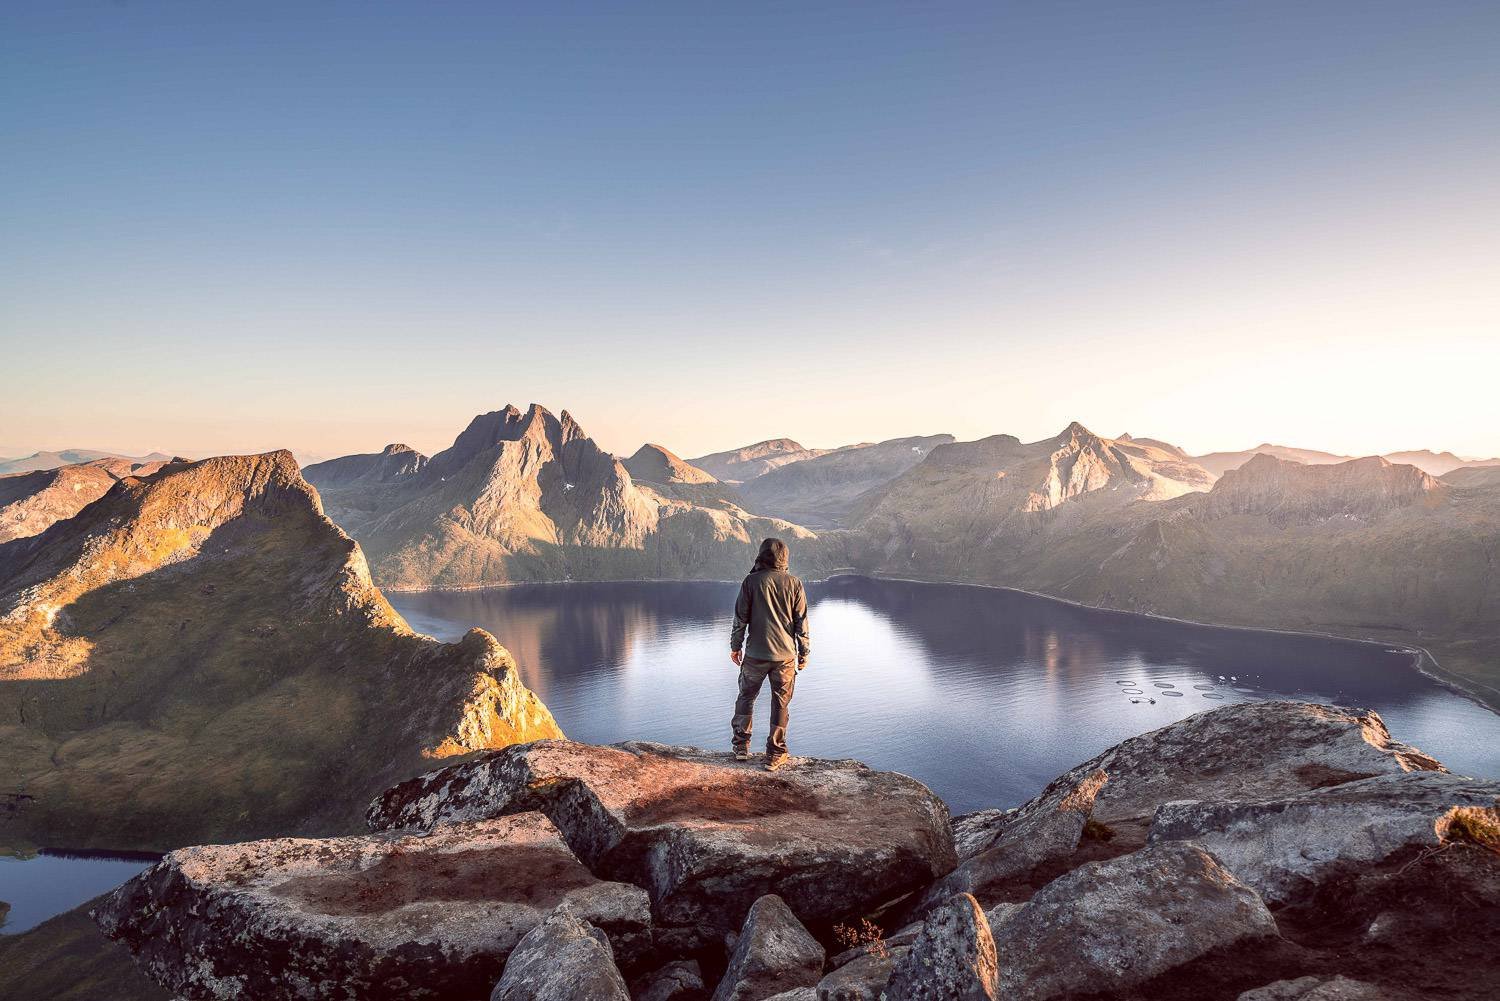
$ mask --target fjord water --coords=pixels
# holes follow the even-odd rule
[[[123,854],[43,852],[29,857],[22,857],[0,854],[0,900],[12,906],[0,928],[0,934],[17,934],[27,931],[46,920],[110,890],[150,865],[156,856],[140,853]]]
[[[809,586],[812,657],[797,683],[788,738],[793,755],[855,758],[919,778],[945,798],[955,813],[1020,804],[1064,770],[1121,740],[1217,705],[1260,699],[1287,698],[1377,709],[1395,736],[1434,755],[1457,773],[1500,777],[1500,717],[1418,672],[1413,651],[1314,636],[1210,627],[1091,609],[1001,589],[838,576]],[[490,630],[516,656],[525,683],[543,699],[570,738],[599,743],[635,739],[727,749],[737,670],[727,657],[735,584],[630,582],[521,585],[477,591],[392,594],[389,598],[415,629],[452,641],[474,625]],[[765,734],[768,691],[756,709],[756,741]]]

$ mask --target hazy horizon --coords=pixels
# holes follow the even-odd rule
[[[1500,115],[1500,6],[1453,0],[1441,3],[774,5],[745,9],[579,7],[532,12],[461,2],[442,9],[272,2],[234,10],[175,3],[14,5],[0,15],[0,131],[7,185],[0,220],[0,354],[8,377],[0,406],[0,440],[22,448],[124,446],[202,454],[288,448],[326,457],[402,442],[440,450],[474,414],[532,400],[571,410],[604,447],[621,454],[654,440],[687,457],[781,435],[819,446],[916,434],[1045,438],[1075,419],[1099,433],[1160,436],[1196,454],[1272,442],[1355,455],[1418,448],[1500,456],[1493,373],[1500,370]]]
[[[338,452],[322,452],[290,442],[238,449],[209,448],[197,450],[157,446],[126,448],[102,447],[88,440],[34,447],[0,446],[0,460],[20,458],[35,453],[82,449],[105,451],[124,456],[142,456],[155,452],[198,459],[218,455],[261,453],[281,449],[293,450],[305,464],[352,454],[378,452],[387,445],[400,442],[430,456],[450,446],[457,435],[479,412],[454,425],[447,437],[424,442],[398,436],[377,443]],[[1022,433],[1004,428],[968,435],[942,429],[914,431],[886,436],[829,441],[793,434],[775,434],[698,449],[683,449],[659,438],[649,438],[630,444],[611,445],[611,439],[619,436],[592,427],[586,415],[571,408],[552,406],[543,401],[509,401],[522,410],[532,402],[540,403],[556,416],[566,408],[600,446],[621,457],[627,457],[646,443],[661,445],[683,458],[728,451],[770,439],[789,438],[808,448],[835,448],[861,442],[876,442],[893,438],[954,434],[958,441],[969,441],[1000,434],[1012,434],[1024,442],[1042,441],[1061,432],[1067,424],[1037,433]],[[1267,444],[1358,457],[1426,450],[1436,453],[1449,452],[1466,461],[1500,458],[1500,451],[1493,455],[1468,454],[1437,444],[1383,448],[1369,452],[1346,451],[1306,442],[1263,439],[1248,443],[1216,445],[1200,449],[1189,447],[1180,439],[1143,430],[1115,431],[1082,423],[1099,436],[1113,439],[1129,433],[1135,438],[1151,438],[1182,447],[1189,455],[1205,455],[1216,452],[1246,451]],[[498,404],[488,410],[499,410],[506,404]]]

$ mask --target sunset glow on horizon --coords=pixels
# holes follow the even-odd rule
[[[1196,454],[1271,442],[1353,455],[1425,448],[1500,457],[1500,110],[1500,8],[1492,3],[792,5],[512,12],[473,2],[443,8],[269,2],[233,11],[180,3],[15,5],[0,16],[6,190],[0,273],[0,458],[64,446],[204,455],[287,447],[317,459],[404,442],[430,454],[447,446],[474,414],[534,401],[572,413],[603,447],[624,455],[651,440],[687,457],[785,435],[813,447],[920,434],[1051,436],[1076,419],[1098,434],[1160,437]]]

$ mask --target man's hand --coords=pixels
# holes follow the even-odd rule
[[[797,669],[798,673],[805,669],[807,665],[807,661],[804,659],[799,661],[797,665]]]
[[[743,656],[741,651],[731,651],[730,658],[733,663],[739,667],[742,663]]]

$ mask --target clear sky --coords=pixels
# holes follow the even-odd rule
[[[1103,434],[1156,435],[1198,452],[1270,440],[1357,454],[1421,446],[1500,455],[1500,3],[1484,2],[1178,2],[575,4],[16,0],[0,10],[0,449],[76,446],[206,453],[287,446],[326,456],[404,441],[428,451],[443,447],[474,413],[532,401],[571,411],[606,448],[628,452],[648,438],[688,455],[785,434],[815,446],[920,433],[1047,435],[1076,418]]]

